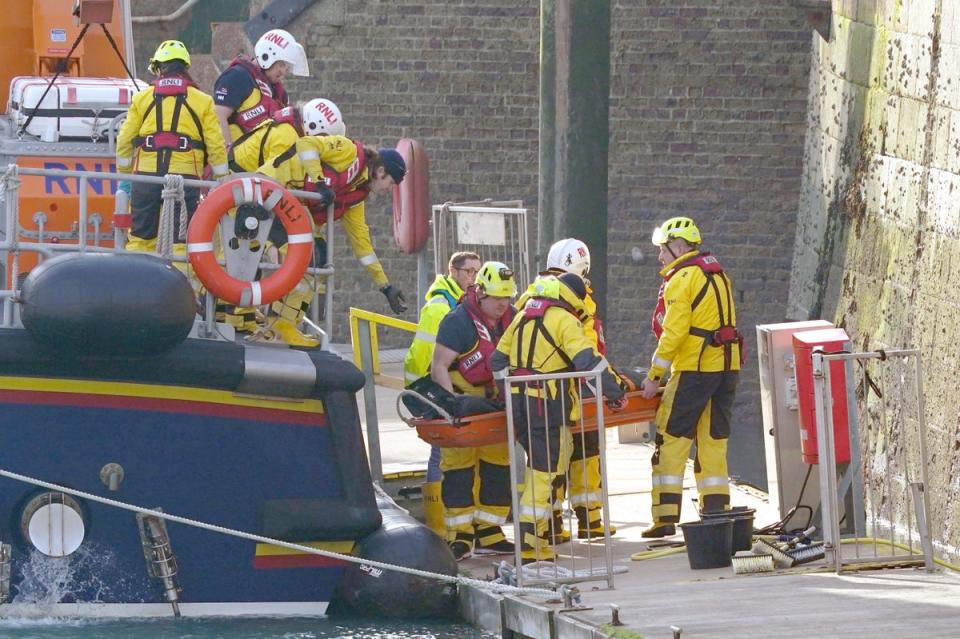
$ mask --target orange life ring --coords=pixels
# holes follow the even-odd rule
[[[396,149],[401,155],[406,163],[407,171],[405,179],[393,189],[393,210],[394,236],[397,246],[405,253],[417,253],[424,247],[429,237],[429,224],[431,213],[429,194],[429,175],[427,154],[421,142],[412,139],[404,138],[399,141]]]
[[[219,184],[209,192],[198,207],[189,224],[187,235],[187,248],[190,262],[204,286],[216,296],[234,305],[246,307],[269,303],[278,300],[294,288],[303,276],[312,258],[314,241],[309,213],[298,199],[281,186],[265,177],[241,177]],[[213,238],[219,221],[229,210],[245,203],[257,203],[273,213],[281,222],[288,235],[288,250],[280,268],[262,280],[246,281],[237,279],[228,274],[215,258]]]

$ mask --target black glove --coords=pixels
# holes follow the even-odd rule
[[[324,183],[318,183],[315,190],[316,194],[320,196],[320,200],[312,200],[315,204],[325,208],[329,207],[334,202],[335,196],[334,192]]]
[[[407,306],[402,292],[400,289],[389,284],[388,284],[379,290],[387,297],[387,299],[392,311],[397,314],[401,314],[407,310]]]

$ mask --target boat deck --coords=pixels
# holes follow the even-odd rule
[[[819,562],[773,573],[736,576],[731,568],[691,571],[685,552],[643,561],[631,561],[631,555],[649,548],[639,533],[650,524],[650,458],[654,447],[643,443],[619,443],[616,429],[607,429],[607,451],[612,523],[618,529],[611,543],[615,566],[627,571],[616,575],[614,589],[607,589],[605,581],[580,583],[582,609],[564,610],[560,602],[532,596],[498,598],[475,592],[466,593],[466,616],[493,631],[513,630],[538,639],[577,637],[594,638],[607,636],[657,638],[796,637],[840,638],[957,637],[960,614],[960,576],[950,571],[926,572],[921,568],[884,569],[837,575]],[[430,450],[404,423],[392,419],[393,392],[378,387],[384,468],[395,470],[424,465]],[[732,503],[757,509],[755,524],[759,528],[779,519],[775,509],[758,490],[732,486]],[[460,563],[462,573],[480,580],[495,577],[498,561],[512,557],[476,557]],[[688,466],[682,520],[698,519],[690,500],[695,494],[692,468]],[[612,635],[612,604],[618,607],[621,627]]]

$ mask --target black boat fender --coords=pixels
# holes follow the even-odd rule
[[[191,330],[197,310],[197,303],[188,279],[168,261],[146,254],[87,254],[63,255],[47,260],[30,272],[23,282],[20,299],[22,322],[31,337],[42,347],[67,356],[93,355],[140,356],[165,352],[183,342]]]
[[[360,615],[400,619],[450,617],[457,611],[457,586],[449,581],[421,577],[362,564],[350,563],[344,570],[328,612],[334,614],[349,611]],[[457,575],[457,564],[445,541],[394,503],[390,498],[379,494],[376,499],[384,522],[379,529],[359,541],[354,552],[356,556],[376,561],[452,576]]]

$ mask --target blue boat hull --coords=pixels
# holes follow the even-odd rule
[[[136,371],[120,382],[109,380],[109,367],[90,367],[87,379],[8,375],[0,377],[0,468],[99,496],[232,529],[349,554],[355,542],[379,527],[380,521],[361,440],[353,392],[333,386],[324,389],[324,372],[339,382],[356,383],[356,369],[328,353],[316,355],[319,391],[300,399],[271,399],[241,395],[226,389],[136,381]],[[47,489],[0,478],[0,540],[12,545],[12,602],[57,604],[74,614],[123,603],[129,614],[171,614],[160,581],[149,577],[135,513],[77,497],[86,532],[80,550],[65,558],[48,558],[39,553],[23,530],[25,505]],[[186,614],[323,614],[343,568],[343,562],[170,522],[166,526],[177,563],[181,606]],[[37,583],[39,571],[54,572],[68,562],[69,582],[52,590]],[[111,491],[101,477],[102,467],[118,463],[124,470],[118,491]],[[191,350],[193,339],[177,348]]]

